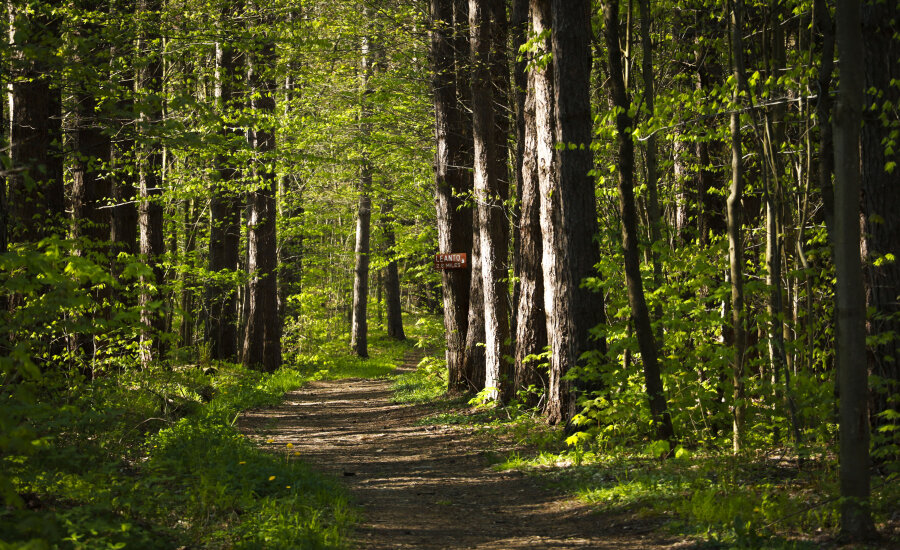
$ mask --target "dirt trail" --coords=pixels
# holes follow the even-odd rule
[[[279,407],[246,412],[239,421],[240,428],[274,451],[284,453],[287,443],[314,467],[341,477],[364,516],[354,536],[358,549],[464,549],[671,548],[676,542],[657,533],[655,524],[619,517],[608,517],[591,511],[587,506],[541,487],[536,480],[518,472],[497,472],[491,469],[484,457],[485,440],[463,430],[440,426],[416,426],[416,422],[430,411],[424,406],[391,404],[390,380],[351,379],[315,382],[288,394]],[[407,356],[401,370],[415,368],[420,356],[413,352]]]

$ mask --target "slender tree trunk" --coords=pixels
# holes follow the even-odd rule
[[[512,337],[512,346],[516,347],[516,336],[518,332],[518,323],[517,314],[521,292],[521,283],[520,279],[521,269],[519,234],[523,185],[523,175],[522,171],[525,146],[525,132],[526,125],[524,112],[528,85],[527,58],[520,50],[529,38],[528,0],[513,0],[510,10],[510,23],[509,27],[511,47],[511,53],[514,58],[512,66],[512,104],[515,109],[515,125],[513,129],[515,138],[515,157],[512,163],[515,179],[515,202],[510,217],[512,221],[512,239],[511,262],[514,277],[510,317],[510,333]],[[515,362],[513,367],[517,372],[518,366]],[[533,125],[533,104],[531,117]]]
[[[607,0],[604,6],[605,29],[610,71],[609,79],[613,103],[617,110],[616,120],[618,135],[619,208],[621,217],[627,292],[641,355],[650,410],[657,439],[670,441],[674,439],[674,432],[670,416],[668,412],[662,383],[658,358],[658,351],[644,294],[640,270],[640,256],[637,225],[637,216],[634,194],[634,143],[631,129],[633,122],[629,114],[631,103],[625,84],[619,46],[619,0]]]
[[[138,67],[136,81],[141,100],[138,115],[138,130],[140,135],[138,148],[139,162],[139,199],[138,216],[140,252],[146,263],[152,267],[153,276],[141,278],[142,290],[140,298],[142,328],[140,349],[141,361],[144,366],[164,355],[165,351],[160,334],[164,332],[166,320],[163,308],[150,305],[165,281],[160,259],[165,253],[162,194],[162,153],[160,145],[150,136],[152,127],[162,123],[162,66],[161,53],[153,48],[159,48],[159,29],[155,26],[161,6],[160,0],[138,0],[138,8],[141,26],[136,52],[142,57]]]
[[[367,338],[367,309],[370,254],[372,171],[367,150],[371,133],[371,107],[368,102],[369,83],[372,73],[372,64],[369,49],[369,38],[364,38],[362,44],[361,74],[362,78],[360,89],[361,106],[360,121],[360,128],[362,143],[362,163],[358,188],[359,199],[356,230],[354,278],[350,345],[354,354],[363,358],[368,357]]]
[[[834,171],[833,136],[831,118],[832,105],[831,90],[832,75],[834,68],[834,52],[835,48],[834,25],[826,0],[814,0],[816,36],[821,46],[821,61],[818,69],[816,111],[819,130],[819,146],[818,150],[819,168],[819,186],[822,196],[825,225],[830,236],[833,231],[834,221],[834,191],[832,181],[832,175]],[[828,240],[833,242],[833,237]]]
[[[275,163],[272,158],[275,148],[274,122],[275,104],[275,82],[271,75],[276,59],[274,42],[268,36],[260,36],[255,52],[250,56],[249,79],[251,90],[251,108],[257,118],[250,133],[255,156],[252,163],[255,190],[251,191],[248,225],[248,262],[247,267],[249,278],[247,308],[247,322],[244,335],[242,361],[245,366],[269,372],[276,370],[281,364],[281,320],[278,315],[277,292],[277,240],[276,223],[277,207],[275,199],[277,194],[277,178],[271,167]]]
[[[743,191],[742,141],[740,121],[741,91],[746,90],[743,56],[742,21],[743,0],[730,0],[733,67],[736,82],[730,123],[732,158],[732,177],[729,195],[727,199],[727,229],[729,241],[729,257],[731,288],[731,306],[732,312],[731,325],[734,341],[734,350],[732,367],[733,379],[733,448],[735,453],[739,452],[742,444],[746,413],[744,371],[744,363],[746,348],[746,333],[744,320],[742,217],[741,206]]]
[[[467,391],[479,391],[485,387],[486,368],[485,345],[485,326],[483,278],[481,246],[480,213],[478,208],[473,210],[473,240],[472,253],[470,257],[471,269],[471,276],[470,297],[468,315],[468,324],[464,364],[462,375],[467,385]]]
[[[546,389],[547,383],[546,374],[535,357],[543,352],[547,344],[547,325],[543,299],[544,293],[541,263],[542,258],[539,181],[537,159],[537,131],[535,117],[535,68],[529,74],[526,98],[522,109],[524,130],[522,137],[522,158],[519,170],[521,178],[520,211],[516,242],[517,272],[519,283],[519,298],[517,302],[517,314],[515,345],[515,389],[520,390],[533,386],[539,389]],[[537,395],[531,392],[526,403],[531,406],[537,405]]]
[[[401,301],[400,295],[401,293],[398,266],[395,256],[396,239],[393,225],[394,221],[393,210],[393,198],[385,197],[382,204],[382,222],[384,226],[384,235],[385,251],[389,259],[388,264],[383,270],[383,284],[387,314],[387,333],[389,337],[402,341],[406,339],[403,327]]]
[[[650,252],[653,274],[653,282],[655,290],[661,288],[663,284],[662,264],[657,247],[662,245],[661,229],[662,223],[659,201],[658,186],[657,136],[653,134],[647,138],[645,149],[646,180],[648,193],[647,200],[647,212],[649,224],[651,245]],[[649,0],[640,0],[641,19],[640,30],[643,53],[642,58],[642,77],[644,85],[644,106],[650,117],[655,117],[655,79],[653,65],[653,46],[650,30],[650,25],[652,18]],[[653,315],[656,321],[662,317],[662,307],[658,303],[654,308]],[[663,346],[662,324],[656,334],[659,347]]]
[[[243,139],[242,132],[231,127],[230,119],[232,111],[238,107],[237,98],[238,57],[230,44],[230,39],[226,38],[217,43],[217,100],[223,127],[222,134],[225,139],[225,151],[216,156],[217,178],[212,185],[210,202],[209,270],[219,275],[208,282],[206,289],[207,314],[205,332],[209,343],[211,359],[233,361],[238,357],[238,314],[237,290],[234,282],[226,279],[239,269],[239,251],[241,232],[241,204],[235,181],[238,175],[229,152],[238,146],[237,141]]]
[[[838,0],[836,16],[837,26],[836,39],[840,60],[839,100],[834,113],[835,190],[834,246],[836,281],[836,348],[840,405],[840,457],[841,533],[852,540],[863,540],[875,533],[869,510],[870,485],[869,466],[869,425],[867,397],[866,342],[865,325],[866,305],[859,249],[860,237],[860,180],[859,163],[860,127],[864,104],[865,64],[859,0]]]
[[[467,253],[473,261],[472,226],[472,209],[464,205],[462,198],[472,190],[471,176],[467,169],[471,125],[467,124],[460,96],[467,85],[464,73],[456,67],[468,58],[468,49],[459,51],[468,44],[468,36],[464,29],[469,17],[461,12],[466,0],[430,0],[432,87],[435,112],[435,138],[437,146],[435,159],[436,203],[439,250],[444,253]],[[441,273],[444,321],[447,342],[448,388],[450,392],[468,391],[470,387],[465,375],[465,366],[471,276],[475,272],[473,264],[468,270],[446,270]]]

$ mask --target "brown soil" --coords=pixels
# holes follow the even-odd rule
[[[361,511],[361,522],[353,536],[358,549],[445,549],[456,548],[505,549],[540,549],[601,548],[620,549],[669,548],[686,544],[661,535],[658,522],[622,516],[607,516],[583,504],[540,485],[536,479],[519,472],[498,472],[490,468],[484,455],[491,442],[469,431],[443,426],[421,426],[416,423],[432,411],[428,406],[391,404],[390,380],[348,379],[315,382],[286,395],[285,401],[276,408],[246,412],[238,422],[241,429],[275,452],[285,453],[289,442],[293,445],[290,449],[319,470],[341,477]],[[420,358],[415,353],[408,355],[401,370],[414,368]]]

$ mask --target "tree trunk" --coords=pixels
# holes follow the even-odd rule
[[[461,101],[467,82],[463,71],[457,68],[468,60],[468,37],[464,27],[468,20],[464,0],[430,0],[432,86],[435,115],[435,128],[436,154],[435,158],[436,204],[439,251],[445,253],[467,253],[473,261],[472,208],[463,205],[463,197],[472,191],[471,175],[468,171],[471,129]],[[447,342],[448,388],[450,392],[468,391],[470,387],[465,375],[465,364],[471,277],[475,269],[473,264],[470,269],[446,270],[441,273],[444,321]]]
[[[217,178],[212,185],[210,200],[209,270],[218,275],[207,283],[206,300],[208,309],[205,330],[210,349],[210,358],[214,360],[236,361],[238,354],[238,331],[237,290],[234,281],[227,280],[239,267],[242,206],[235,183],[238,175],[229,152],[238,146],[237,140],[243,139],[241,131],[230,128],[227,122],[231,110],[239,107],[237,97],[238,57],[226,38],[217,43],[217,100],[223,127],[222,134],[225,139],[225,151],[216,156]],[[226,12],[222,18],[229,17]]]
[[[835,47],[834,26],[826,0],[814,0],[816,36],[820,42],[821,52],[821,61],[818,69],[816,114],[819,130],[819,145],[818,149],[819,169],[818,179],[823,202],[824,221],[830,237],[829,241],[834,242],[832,234],[834,225],[834,192],[832,178],[834,170],[833,137],[831,118],[832,100],[830,91],[834,66],[834,51]]]
[[[370,254],[372,172],[368,150],[371,131],[371,108],[367,97],[372,70],[368,38],[364,38],[362,44],[361,74],[360,99],[361,97],[360,128],[362,144],[362,163],[358,188],[359,198],[356,230],[355,259],[350,347],[354,354],[363,358],[368,357],[367,336],[367,309]]]
[[[860,237],[860,180],[859,163],[860,127],[864,105],[865,65],[859,0],[838,0],[836,16],[837,27],[836,38],[840,61],[839,99],[834,112],[835,191],[834,246],[836,285],[836,349],[840,403],[840,453],[841,531],[844,536],[856,541],[868,538],[875,532],[869,510],[870,483],[869,468],[869,425],[867,401],[866,340],[865,327],[866,306],[859,249]]]
[[[393,210],[393,198],[385,197],[382,204],[382,221],[384,228],[384,237],[385,251],[388,257],[388,264],[383,270],[383,284],[387,314],[387,333],[389,337],[402,341],[406,339],[403,327],[401,301],[400,296],[401,292],[395,246],[396,242],[393,225],[394,221]]]
[[[619,208],[621,217],[627,294],[640,350],[649,405],[657,439],[670,441],[674,440],[674,431],[666,403],[658,359],[658,351],[644,294],[640,270],[640,256],[637,225],[637,216],[634,194],[634,144],[631,129],[633,122],[629,114],[631,103],[625,84],[619,46],[619,0],[608,0],[604,5],[605,30],[610,71],[609,79],[613,103],[617,110],[616,120],[618,137],[618,166]]]
[[[542,353],[547,344],[547,325],[543,299],[544,291],[543,285],[540,213],[540,202],[537,159],[537,132],[535,116],[535,67],[529,74],[526,97],[522,110],[524,130],[522,136],[522,159],[519,171],[521,180],[520,209],[516,243],[517,275],[519,282],[519,298],[517,302],[517,314],[515,345],[515,389],[522,390],[534,385],[539,390],[547,388],[546,374],[535,357]],[[537,406],[537,394],[528,393],[526,405]]]
[[[499,0],[469,0],[469,7],[472,65],[472,94],[474,150],[474,188],[478,210],[484,302],[485,350],[485,388],[492,388],[489,396],[503,401],[510,397],[508,387],[512,381],[509,371],[507,342],[509,338],[507,283],[508,227],[504,203],[508,196],[508,179],[505,143],[498,140],[506,134],[496,129],[504,127],[505,117],[495,113],[494,104],[505,105],[504,88],[496,85],[507,75],[505,54],[506,30],[505,4]]]
[[[589,340],[589,330],[600,322],[603,309],[602,296],[582,286],[582,280],[595,274],[594,267],[599,259],[599,251],[594,242],[597,227],[591,154],[590,73],[591,67],[590,52],[591,36],[589,3],[585,1],[532,0],[533,31],[539,33],[550,27],[553,58],[552,69],[535,72],[536,115],[541,203],[541,224],[543,231],[542,263],[547,331],[552,352],[546,415],[551,423],[568,422],[575,416],[578,383],[563,378],[579,365],[582,354],[594,347]],[[557,142],[565,143],[565,147],[555,148]],[[552,91],[549,85],[552,74]]]
[[[372,178],[370,165],[365,160],[360,173],[358,210],[356,227],[355,258],[351,331],[351,346],[353,353],[359,357],[368,357],[367,342],[367,307],[370,245],[371,193]]]
[[[277,177],[270,167],[274,164],[275,136],[272,126],[274,122],[271,118],[275,111],[275,82],[269,74],[276,60],[274,41],[262,35],[254,52],[250,57],[249,78],[252,93],[251,108],[257,118],[250,132],[255,157],[252,162],[255,190],[251,191],[248,226],[248,262],[247,267],[249,278],[247,308],[247,321],[244,337],[242,361],[245,366],[269,372],[276,370],[281,364],[281,320],[278,315],[277,292],[277,268],[276,195]]]
[[[733,448],[735,453],[739,452],[742,444],[746,410],[744,387],[744,357],[746,350],[746,332],[744,324],[743,260],[741,200],[743,196],[743,176],[740,116],[741,101],[740,96],[741,91],[746,90],[743,58],[742,17],[743,0],[730,0],[733,67],[736,82],[730,123],[732,158],[732,179],[727,204],[727,228],[729,243],[729,256],[731,291],[731,307],[732,311],[731,326],[734,342],[734,350],[732,367],[733,377]]]
[[[646,180],[648,193],[647,200],[647,211],[650,233],[650,254],[653,273],[653,282],[655,290],[661,288],[663,284],[662,262],[656,247],[662,245],[661,231],[662,223],[658,193],[657,136],[653,134],[647,138],[645,149]],[[655,116],[655,79],[653,67],[653,46],[650,31],[650,25],[652,17],[649,0],[640,0],[641,20],[640,28],[642,48],[642,77],[644,85],[644,102],[646,111],[651,118]],[[658,321],[662,316],[662,307],[658,303],[654,308],[653,317]],[[663,346],[662,324],[657,333],[658,345]]]
[[[53,81],[56,74],[46,57],[47,53],[38,46],[44,36],[57,33],[59,22],[48,15],[30,16],[10,5],[10,23],[13,29],[12,39],[25,38],[30,41],[23,43],[15,41],[11,44],[10,123],[10,160],[14,169],[8,173],[7,220],[7,242],[35,242],[48,235],[64,233],[65,197],[63,182],[61,91]]]
[[[863,217],[866,295],[868,307],[876,312],[868,318],[867,333],[874,342],[868,353],[869,372],[881,381],[871,396],[873,426],[877,429],[898,422],[885,415],[900,412],[900,301],[900,258],[890,257],[899,253],[900,233],[900,144],[895,134],[900,124],[897,112],[900,101],[900,36],[896,35],[900,14],[900,6],[895,2],[866,2],[863,7],[862,20],[865,51],[865,84],[868,91],[861,132]],[[882,431],[875,442],[876,448],[890,449],[890,445],[900,445],[900,431]]]
[[[159,47],[159,30],[150,23],[158,19],[154,15],[161,10],[160,0],[139,0],[137,5],[143,24],[137,46],[138,54],[146,58],[138,68],[136,79],[142,101],[138,117],[139,149],[139,199],[138,216],[140,252],[146,263],[152,267],[153,276],[141,278],[142,293],[140,297],[142,330],[140,349],[141,361],[144,366],[164,355],[165,349],[160,334],[165,331],[166,318],[162,307],[150,305],[164,283],[164,274],[161,264],[161,259],[165,252],[162,195],[162,154],[160,145],[150,136],[152,127],[162,123],[162,65],[160,52],[150,50]]]

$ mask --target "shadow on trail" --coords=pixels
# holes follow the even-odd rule
[[[485,458],[484,441],[463,430],[444,426],[416,426],[416,422],[430,412],[425,406],[391,404],[390,379],[318,381],[287,395],[280,407],[246,412],[237,425],[273,452],[299,456],[317,468],[343,478],[363,515],[354,537],[359,549],[517,548],[670,548],[674,541],[662,539],[655,530],[659,525],[622,517],[608,517],[592,512],[583,504],[560,497],[519,472],[493,472]]]

